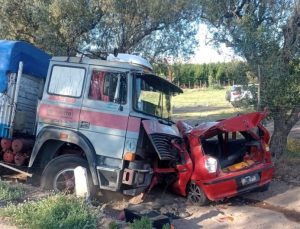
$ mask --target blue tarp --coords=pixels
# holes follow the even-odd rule
[[[8,82],[7,73],[17,73],[20,60],[24,63],[23,69],[23,73],[33,76],[38,77],[46,78],[49,63],[51,56],[34,46],[26,42],[20,41],[14,41],[0,40],[0,93],[6,92]]]

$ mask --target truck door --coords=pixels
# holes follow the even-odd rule
[[[48,125],[62,126],[78,130],[78,124],[82,100],[84,81],[85,81],[86,69],[84,65],[73,65],[70,63],[67,65],[62,65],[54,63],[50,68],[48,75],[43,97],[42,101],[39,107],[39,126]]]
[[[80,115],[79,130],[90,140],[96,151],[96,154],[102,156],[104,166],[116,166],[120,168],[122,161],[123,152],[127,126],[129,111],[127,103],[127,73],[113,70],[114,69],[107,69],[91,67],[89,77],[87,81],[85,96],[83,100],[82,109]],[[108,164],[109,159],[118,159],[116,160],[109,160],[114,161],[118,164],[114,165]]]

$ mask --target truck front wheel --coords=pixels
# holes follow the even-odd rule
[[[87,169],[88,177],[88,182],[91,195],[94,189],[94,186],[92,182],[90,173],[88,167],[88,162],[79,156],[75,155],[63,155],[53,159],[53,160],[48,163],[43,172],[41,180],[41,188],[48,190],[53,190],[58,192],[73,193],[75,192],[75,178],[74,169],[79,166],[81,166]]]

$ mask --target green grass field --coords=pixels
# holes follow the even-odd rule
[[[238,114],[252,111],[254,109],[248,108],[234,108],[229,102],[225,100],[226,89],[212,89],[209,88],[205,89],[186,89],[183,94],[178,95],[173,98],[173,117],[175,120],[182,119],[186,120],[212,121],[233,116]]]

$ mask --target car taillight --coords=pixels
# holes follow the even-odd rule
[[[218,165],[218,163],[216,159],[212,157],[207,157],[205,160],[205,167],[209,173],[216,173]]]
[[[270,149],[268,144],[265,144],[265,151],[270,151]]]

